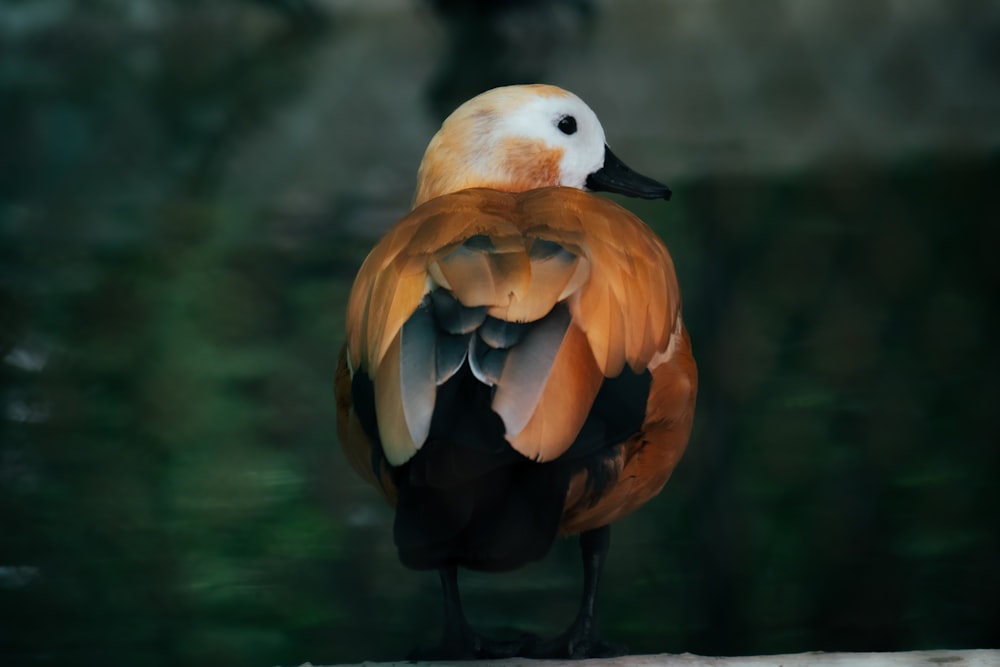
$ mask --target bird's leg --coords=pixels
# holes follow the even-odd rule
[[[428,650],[417,650],[410,658],[416,660],[502,659],[511,657],[520,653],[524,645],[532,641],[531,636],[509,641],[495,641],[484,638],[475,632],[469,624],[465,616],[460,597],[457,576],[457,566],[449,565],[439,569],[443,595],[445,623],[444,633],[440,644]]]
[[[529,652],[531,657],[540,658],[600,658],[624,655],[627,651],[625,646],[602,641],[598,636],[595,620],[595,608],[599,582],[610,544],[610,525],[581,533],[580,543],[584,574],[583,594],[577,617],[566,631],[554,639],[532,646]]]

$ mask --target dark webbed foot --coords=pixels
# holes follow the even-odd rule
[[[595,626],[594,615],[598,585],[603,566],[610,544],[610,528],[606,526],[583,533],[580,538],[581,553],[584,567],[584,590],[579,612],[575,621],[565,632],[553,639],[536,643],[525,647],[523,657],[540,658],[567,658],[572,659],[617,657],[628,653],[625,645],[606,642],[600,639]]]
[[[578,618],[568,630],[551,640],[540,641],[526,646],[521,656],[539,659],[578,659],[618,657],[627,654],[627,647],[623,644],[607,642],[601,639],[593,625],[592,621]]]
[[[446,634],[437,646],[415,650],[410,654],[409,659],[414,661],[447,660],[504,659],[525,655],[526,647],[536,644],[539,640],[530,634],[511,640],[493,640],[484,638],[467,626],[462,632]]]
[[[506,659],[511,657],[576,659],[617,657],[628,653],[624,645],[603,641],[598,635],[594,618],[598,586],[610,543],[610,528],[605,526],[581,534],[580,542],[584,571],[584,583],[582,600],[576,619],[566,631],[553,639],[543,641],[528,634],[514,640],[498,641],[483,638],[472,629],[465,618],[458,591],[457,572],[455,566],[447,566],[440,569],[445,612],[445,631],[441,643],[427,650],[418,650],[411,655],[412,660]]]
[[[532,635],[523,635],[517,639],[497,641],[485,638],[475,632],[466,620],[459,595],[457,579],[457,569],[453,566],[446,566],[439,570],[444,600],[445,628],[441,642],[435,646],[425,649],[419,649],[410,654],[410,660],[457,660],[480,659],[503,659],[524,655],[525,647],[536,644],[538,640]]]

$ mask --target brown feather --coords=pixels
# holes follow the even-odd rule
[[[411,435],[410,429],[405,416],[401,392],[402,388],[400,377],[400,336],[397,331],[374,375],[375,401],[379,434],[386,457],[390,464],[399,466],[413,456],[423,442],[415,442]]]
[[[685,450],[693,419],[697,386],[697,370],[691,351],[689,338],[682,324],[678,323],[677,342],[671,358],[652,371],[652,383],[647,402],[647,415],[641,431],[625,441],[619,455],[609,463],[616,473],[616,482],[596,498],[587,486],[587,471],[582,471],[573,478],[567,496],[560,532],[565,535],[579,533],[609,524],[633,511],[658,494],[669,478]]]
[[[489,313],[493,316],[510,321],[531,322],[542,318],[552,309],[553,305],[578,289],[589,275],[589,261],[576,255],[570,259],[555,256],[544,259],[530,259],[529,271],[530,283],[516,301],[506,308],[495,308]]]
[[[509,438],[515,448],[529,456],[550,460],[565,451],[583,422],[603,377],[618,375],[625,363],[639,372],[667,348],[681,302],[669,253],[651,230],[634,215],[610,201],[572,188],[545,188],[518,193],[472,189],[437,197],[418,207],[392,229],[371,253],[359,272],[348,306],[347,335],[352,368],[364,370],[374,381],[381,439],[390,462],[407,461],[422,443],[414,441],[401,406],[399,363],[399,335],[402,327],[434,284],[445,286],[466,306],[488,305],[490,315],[511,321],[536,321],[565,299],[573,320],[543,388],[534,388],[540,399],[525,427]],[[571,260],[531,258],[530,250],[535,238],[554,243],[577,256]],[[503,387],[502,378],[496,394],[530,388]],[[489,238],[490,245],[468,240],[479,234]],[[653,388],[663,373],[657,368]]]
[[[563,340],[532,415],[523,429],[513,437],[508,433],[508,440],[515,449],[527,457],[539,461],[551,461],[563,454],[571,445],[582,427],[600,387],[603,377],[595,362],[586,338],[577,326],[570,325]],[[503,411],[498,407],[504,405],[505,392],[520,392],[525,390],[521,387],[505,385],[503,376],[501,376],[494,403],[503,418]]]
[[[397,333],[416,308],[426,290],[426,267],[416,268],[412,262],[408,262],[401,267],[395,265],[388,267],[377,277],[372,290],[372,304],[366,329],[369,357],[369,363],[374,366],[378,366]]]

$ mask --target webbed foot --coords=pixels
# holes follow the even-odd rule
[[[494,640],[483,637],[466,625],[459,630],[446,633],[439,644],[425,649],[418,649],[410,653],[409,659],[414,661],[503,659],[525,655],[526,647],[532,646],[538,643],[538,638],[533,635],[526,635],[510,640]]]
[[[592,624],[588,622],[576,622],[565,632],[550,640],[541,641],[525,646],[521,656],[538,659],[578,659],[619,657],[628,653],[627,646],[619,643],[606,642],[599,637]]]

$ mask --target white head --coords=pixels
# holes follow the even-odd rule
[[[563,186],[581,189],[608,189],[638,196],[664,196],[665,186],[628,170],[607,149],[604,131],[596,115],[580,98],[558,87],[537,84],[496,88],[467,101],[447,118],[428,146],[419,170],[415,206],[435,197],[466,188],[483,187],[515,192],[550,186]],[[604,187],[593,178],[613,161],[627,170],[628,175],[659,187],[655,194],[627,191],[617,187]]]

